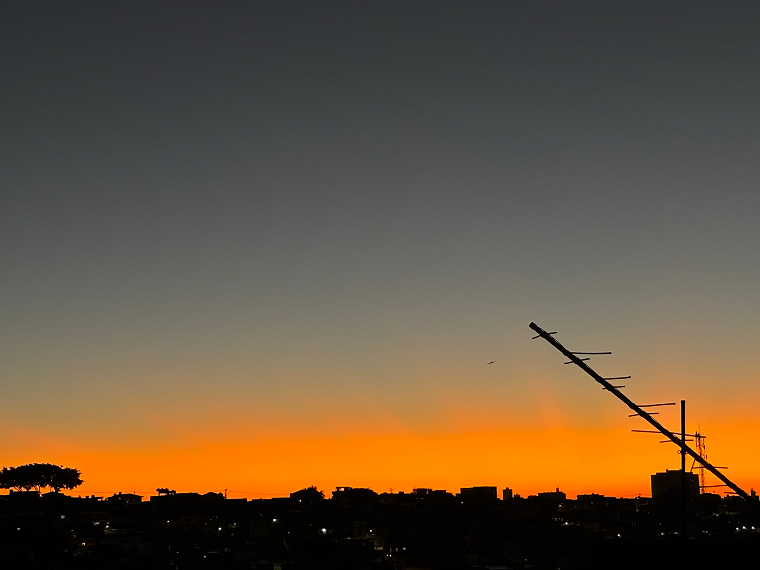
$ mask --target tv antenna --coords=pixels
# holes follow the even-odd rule
[[[698,454],[705,459],[707,459],[705,438],[707,437],[699,431],[700,429],[698,425],[698,429],[694,435]],[[691,468],[692,473],[697,467],[701,493],[704,493],[707,486],[705,483],[705,470],[704,466],[696,464],[696,461],[693,461]]]
[[[663,404],[637,405],[619,390],[625,385],[613,385],[610,380],[630,379],[630,376],[604,378],[591,368],[586,362],[590,359],[590,355],[611,354],[610,352],[598,352],[594,353],[569,351],[558,341],[553,336],[556,332],[548,332],[532,322],[528,327],[538,334],[534,338],[543,338],[570,360],[564,364],[574,364],[600,384],[603,390],[608,391],[628,406],[637,415],[645,420],[660,433],[680,448],[683,460],[687,454],[703,468],[714,475],[735,493],[747,501],[751,501],[750,495],[730,480],[704,457],[687,445],[687,439],[683,425],[681,438],[663,426],[653,417],[654,413],[646,411],[642,408],[669,404]],[[579,358],[579,354],[589,358]],[[700,438],[696,438],[699,447]]]

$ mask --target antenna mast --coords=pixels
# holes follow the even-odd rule
[[[705,435],[699,432],[699,426],[697,431],[694,435],[698,454],[706,459],[707,457],[705,439]],[[706,488],[705,479],[705,470],[704,466],[700,465],[696,467],[699,471],[700,489],[701,493],[704,493]],[[697,463],[693,461],[692,468],[692,472],[696,464]]]
[[[746,492],[731,481],[721,472],[698,453],[688,446],[684,438],[680,438],[672,432],[664,427],[647,412],[624,395],[619,389],[625,387],[612,385],[608,380],[616,380],[630,377],[604,378],[586,364],[587,358],[578,358],[577,354],[585,354],[569,351],[552,336],[556,332],[548,332],[531,321],[529,327],[538,334],[535,338],[543,338],[570,360],[566,364],[575,364],[601,385],[603,389],[608,391],[624,403],[639,416],[645,420],[669,440],[680,448],[684,458],[686,454],[690,456],[705,469],[709,471],[737,494],[749,502],[751,498]]]

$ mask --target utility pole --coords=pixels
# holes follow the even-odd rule
[[[685,447],[686,443],[686,439],[685,416],[686,404],[685,400],[681,400],[681,448],[679,451],[681,458],[681,496],[680,507],[681,529],[681,535],[684,539],[686,536],[686,508],[687,498],[686,475],[685,465],[686,459]]]
[[[590,376],[603,387],[603,389],[611,393],[625,404],[639,416],[645,420],[673,443],[681,448],[682,452],[689,455],[698,463],[708,470],[733,491],[749,503],[754,504],[746,492],[730,480],[714,466],[687,445],[684,437],[680,437],[667,429],[642,408],[648,406],[639,406],[618,390],[625,386],[615,386],[608,381],[630,377],[604,378],[584,362],[590,358],[578,358],[578,354],[610,354],[608,353],[587,353],[571,352],[552,336],[555,332],[548,332],[531,321],[529,327],[538,334],[534,338],[543,338],[570,360],[565,364],[574,364]],[[685,436],[685,428],[682,428],[682,436]]]

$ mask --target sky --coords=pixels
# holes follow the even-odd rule
[[[73,493],[153,492],[159,487],[253,498],[284,495],[308,485],[370,487],[378,491],[494,485],[525,495],[560,488],[569,494],[648,495],[650,474],[680,466],[677,451],[654,436],[631,433],[648,427],[541,339],[531,341],[530,321],[552,332],[571,350],[613,351],[588,362],[605,376],[631,375],[624,392],[638,404],[687,400],[688,429],[707,434],[707,453],[740,487],[760,489],[760,366],[756,359],[760,309],[760,38],[760,6],[754,2],[425,2],[42,2],[4,3],[0,15],[0,466],[46,461],[80,469],[85,483]],[[680,425],[676,406],[657,417],[673,430]]]

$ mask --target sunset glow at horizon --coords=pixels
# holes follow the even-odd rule
[[[19,426],[3,425],[12,438],[8,464],[47,460],[81,469],[85,484],[70,493],[77,495],[108,495],[123,491],[152,496],[163,485],[181,492],[226,492],[231,497],[262,498],[282,496],[314,484],[328,496],[338,486],[367,487],[379,492],[409,491],[418,487],[444,489],[456,494],[461,487],[489,485],[502,489],[506,487],[523,496],[558,488],[571,496],[593,493],[622,497],[649,496],[649,474],[679,467],[680,458],[673,444],[659,445],[662,435],[630,433],[630,429],[652,429],[639,418],[626,418],[628,410],[606,393],[600,399],[590,392],[594,382],[575,368],[562,376],[579,383],[578,389],[599,409],[599,418],[584,417],[550,395],[524,398],[533,403],[532,410],[492,400],[477,403],[447,398],[437,405],[441,419],[410,426],[376,409],[340,418],[338,410],[328,411],[316,427],[298,417],[278,417],[262,423],[218,410],[205,418],[207,432],[187,419],[172,426],[172,435],[164,441],[155,436],[147,445],[143,435],[114,443],[90,436],[81,441],[28,430]],[[747,490],[760,486],[760,460],[747,452],[760,425],[748,408],[728,421],[709,413],[709,406],[700,405],[700,431],[708,433],[708,456],[721,465],[742,466],[727,472],[732,480]],[[676,407],[661,409],[659,421],[676,427],[679,415]],[[718,484],[708,473],[708,484]],[[556,356],[546,346],[549,359]],[[500,409],[510,411],[503,418]],[[535,379],[538,384],[551,380]]]

